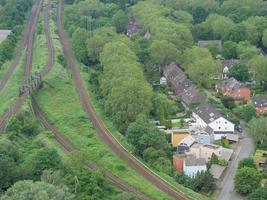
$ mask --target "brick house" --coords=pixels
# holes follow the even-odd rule
[[[226,96],[232,97],[235,103],[235,104],[239,104],[244,102],[244,101],[246,102],[251,100],[251,92],[249,88],[244,84],[240,82],[233,78],[228,78],[230,79],[222,80],[216,85],[216,91]]]
[[[254,96],[252,99],[252,103],[256,109],[257,115],[261,115],[262,114],[267,113],[267,96]]]

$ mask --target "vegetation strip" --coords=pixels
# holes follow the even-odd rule
[[[190,199],[180,192],[179,192],[172,186],[168,183],[152,172],[142,164],[135,158],[127,152],[127,150],[122,147],[108,131],[100,120],[97,116],[91,104],[90,103],[88,95],[87,95],[79,73],[79,71],[75,63],[74,57],[69,47],[69,45],[62,26],[61,15],[62,4],[62,0],[60,2],[58,5],[58,14],[57,18],[59,33],[64,51],[65,55],[66,53],[67,60],[72,70],[72,76],[74,80],[76,87],[78,93],[81,99],[81,102],[85,110],[88,114],[92,121],[96,130],[113,151],[128,161],[128,163],[145,177],[161,189],[174,197],[178,199]]]

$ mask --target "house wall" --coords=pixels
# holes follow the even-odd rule
[[[209,161],[213,153],[217,155],[218,157],[221,156],[222,152],[222,147],[215,148],[211,148],[203,146],[198,146],[200,147],[192,148],[190,149],[190,153],[193,153],[196,157],[197,158],[203,158],[207,161]]]
[[[184,160],[181,158],[179,158],[175,156],[173,156],[173,165],[176,170],[176,171],[181,172],[183,172]]]
[[[264,108],[256,108],[257,115],[261,115],[262,114],[267,113],[267,107],[262,107]]]
[[[250,101],[251,99],[251,93],[250,89],[246,88],[241,88],[239,89],[234,91],[228,94],[230,96],[234,98],[241,98],[245,101]]]
[[[188,176],[193,177],[198,173],[196,172],[206,171],[207,169],[206,165],[192,166],[186,166],[184,163],[184,173]]]
[[[213,130],[215,132],[223,132],[223,134],[230,133],[234,133],[235,129],[234,130],[235,126],[233,123],[222,117],[219,118],[210,123],[209,125]],[[216,134],[214,134],[215,138],[216,140]]]
[[[197,138],[197,142],[201,144],[213,144],[214,140],[214,134],[198,134]]]

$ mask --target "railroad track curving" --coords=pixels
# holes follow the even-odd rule
[[[6,70],[5,74],[1,77],[0,82],[0,92],[3,90],[5,86],[18,64],[22,54],[22,51],[28,46],[30,34],[31,33],[36,20],[37,20],[40,11],[39,10],[42,0],[36,0],[36,1],[32,8],[31,13],[26,26],[22,34],[22,37],[18,47],[15,53],[15,55],[11,63],[11,66]]]
[[[62,8],[63,4],[62,0],[59,0],[57,11],[57,25],[61,43],[63,48],[64,53],[66,56],[67,61],[71,69],[72,77],[73,78],[76,90],[79,95],[81,103],[90,120],[91,120],[96,131],[102,139],[109,147],[114,153],[118,155],[130,165],[134,169],[140,174],[160,189],[176,199],[183,200],[187,200],[191,199],[183,193],[179,191],[173,186],[164,180],[154,173],[126,150],[112,135],[107,129],[104,124],[98,116],[94,109],[86,90],[84,85],[80,74],[79,69],[76,64],[74,56],[69,43],[68,39],[64,30],[62,19]]]
[[[52,125],[51,125],[42,112],[39,106],[34,97],[32,97],[31,100],[33,111],[36,117],[44,127],[45,128],[53,133],[54,137],[61,146],[68,152],[72,152],[79,151],[79,149],[74,146],[69,140],[62,136],[62,134]],[[120,179],[112,174],[108,172],[105,172],[105,175],[109,181],[122,190],[126,192],[134,193],[136,195],[144,200],[151,200],[151,199],[130,186]],[[96,163],[92,162],[88,162],[87,167],[88,167],[92,169],[99,169],[99,168]]]

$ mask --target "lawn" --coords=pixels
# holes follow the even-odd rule
[[[19,89],[23,80],[24,63],[25,59],[25,53],[23,53],[21,58],[16,68],[8,81],[3,89],[0,94],[0,116],[2,116],[5,111],[10,107],[12,103],[14,103],[19,93]]]

